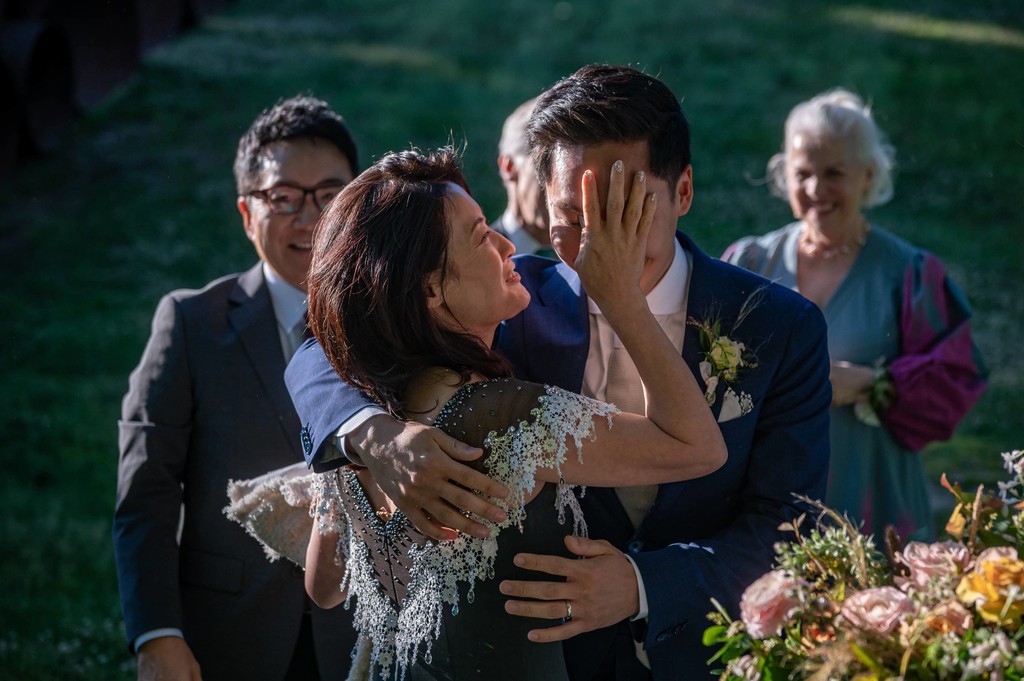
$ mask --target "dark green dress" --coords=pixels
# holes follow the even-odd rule
[[[580,453],[593,433],[593,419],[616,414],[615,407],[555,388],[508,379],[464,385],[440,412],[434,424],[456,439],[485,449],[484,466],[487,473],[510,489],[507,521],[494,527],[491,541],[464,537],[433,544],[415,530],[400,511],[384,524],[375,516],[353,471],[348,468],[321,474],[315,486],[314,514],[321,529],[340,532],[339,552],[346,558],[346,583],[355,608],[355,626],[373,642],[373,679],[567,679],[561,644],[533,644],[526,638],[529,629],[553,626],[552,620],[535,620],[507,615],[498,585],[501,580],[551,579],[545,575],[516,568],[511,561],[519,551],[568,556],[563,539],[569,533],[585,534],[585,526],[572,486],[548,484],[526,505],[522,497],[533,489],[537,467],[558,467],[566,456],[566,439],[573,438]]]

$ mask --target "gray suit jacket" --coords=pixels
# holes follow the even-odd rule
[[[258,543],[223,515],[228,479],[250,478],[300,460],[299,422],[283,381],[285,363],[272,306],[260,263],[245,273],[218,279],[199,291],[175,291],[162,298],[154,316],[151,336],[124,399],[119,427],[120,462],[113,532],[119,586],[128,642],[148,631],[165,627],[181,628],[207,679],[283,679],[294,650],[306,601],[301,570],[284,560],[270,564]],[[323,678],[345,678],[354,639],[350,613],[341,608],[326,612],[311,605],[318,661]]]

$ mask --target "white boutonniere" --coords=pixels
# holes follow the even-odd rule
[[[705,385],[705,398],[708,405],[713,406],[717,399],[717,391],[720,383],[726,386],[723,395],[723,402],[718,421],[723,422],[748,414],[753,409],[753,401],[748,393],[734,390],[733,385],[745,370],[758,367],[755,353],[744,343],[735,339],[733,335],[746,317],[760,302],[764,289],[760,287],[750,295],[744,303],[731,330],[727,333],[722,333],[720,316],[713,314],[701,321],[692,317],[687,322],[698,329],[703,361],[699,365],[699,370]]]

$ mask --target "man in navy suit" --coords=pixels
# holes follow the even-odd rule
[[[573,679],[690,679],[706,677],[711,651],[700,644],[713,597],[734,613],[744,588],[772,565],[774,543],[788,537],[777,528],[805,510],[792,493],[819,499],[824,493],[828,462],[827,412],[831,397],[824,320],[816,307],[798,295],[706,255],[675,227],[693,201],[689,130],[678,101],[661,81],[626,67],[591,65],[562,80],[540,97],[529,125],[532,160],[547,194],[551,240],[562,263],[522,255],[515,265],[532,297],[531,306],[503,325],[496,340],[521,377],[620,402],[630,391],[629,380],[612,379],[616,339],[597,307],[588,299],[573,268],[584,222],[581,184],[584,171],[592,171],[604,196],[610,172],[646,173],[648,191],[658,195],[641,284],[651,308],[705,389],[729,449],[729,461],[705,478],[648,489],[589,490],[583,501],[592,539],[570,538],[568,548],[586,561],[520,554],[519,565],[554,575],[550,582],[502,582],[510,613],[556,620],[556,625],[530,633],[536,641],[566,640],[567,663]],[[306,345],[289,366],[286,379],[304,424],[303,437],[307,458],[321,469],[358,457],[419,528],[442,537],[452,528],[478,534],[482,527],[457,512],[457,508],[494,518],[501,512],[466,490],[502,493],[489,479],[459,463],[478,454],[433,429],[394,422],[338,383],[316,345]],[[732,374],[721,354],[709,364],[710,337],[702,343],[700,325],[716,325],[720,350],[739,350],[747,366]]]

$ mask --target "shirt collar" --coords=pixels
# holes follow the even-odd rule
[[[678,239],[674,239],[674,250],[673,259],[668,269],[661,279],[646,296],[649,308],[654,315],[664,315],[678,313],[684,311],[686,307],[688,278],[689,274],[689,263],[685,253]],[[588,298],[589,313],[601,314],[600,310],[592,299]]]
[[[263,262],[262,266],[264,275],[272,302],[276,320],[283,329],[290,331],[303,320],[307,308],[306,293],[295,287],[280,277],[267,263]]]

